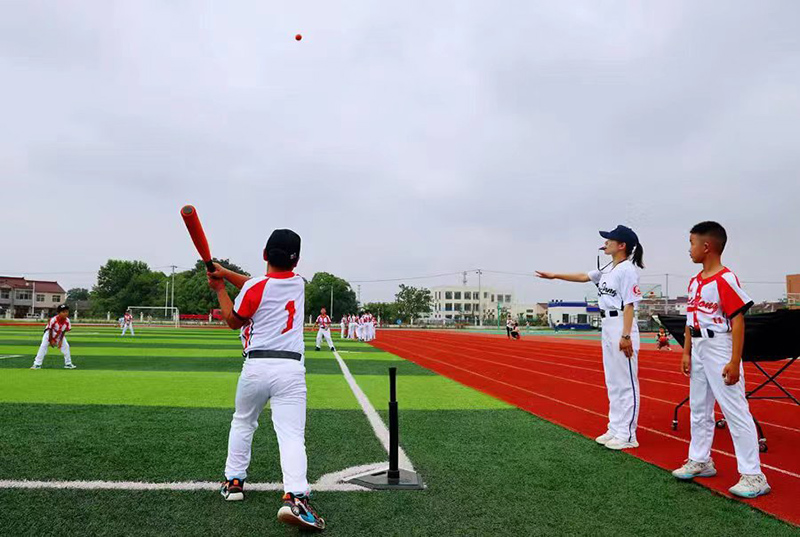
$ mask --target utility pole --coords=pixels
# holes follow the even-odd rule
[[[170,305],[172,313],[173,317],[174,315],[174,300],[175,278],[175,269],[177,268],[175,265],[171,265],[172,270],[171,279],[171,296]]]
[[[359,283],[357,287],[358,289],[358,298],[359,308],[361,305],[361,286]]]
[[[483,326],[483,320],[482,297],[482,289],[481,282],[482,270],[477,268],[478,282],[478,289],[479,287],[478,296],[479,317],[478,322],[479,326]]]
[[[169,294],[170,282],[168,278],[166,281],[165,279],[165,316],[166,318],[169,301]]]
[[[331,286],[330,293],[330,316],[332,320],[333,318],[334,313],[333,290],[334,290],[333,286]]]

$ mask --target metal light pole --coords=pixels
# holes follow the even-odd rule
[[[478,300],[479,312],[479,316],[478,325],[481,326],[483,325],[483,321],[482,316],[483,318],[482,301],[482,289],[481,282],[482,270],[478,268],[477,272],[478,278],[479,295]]]
[[[333,319],[334,313],[334,306],[333,299],[334,295],[333,293],[334,289],[332,285],[331,287],[330,292],[330,315],[331,319]]]

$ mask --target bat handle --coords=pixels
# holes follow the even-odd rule
[[[205,264],[207,268],[208,272],[210,272],[212,273],[216,271],[216,269],[212,261],[208,260],[210,261],[205,261]]]

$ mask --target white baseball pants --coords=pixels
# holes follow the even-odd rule
[[[730,333],[714,334],[714,338],[692,338],[691,376],[690,381],[691,435],[689,450],[689,458],[698,462],[706,462],[710,459],[715,428],[714,409],[715,401],[718,402],[727,423],[733,441],[739,474],[761,474],[757,432],[745,394],[744,368],[740,365],[740,381],[732,386],[725,385],[721,372],[732,356],[732,337]]]
[[[326,341],[330,349],[334,347],[331,336],[330,329],[319,329],[316,338],[316,347],[320,347],[323,337]]]
[[[609,416],[608,430],[614,437],[626,442],[635,442],[640,406],[640,396],[638,374],[638,354],[640,346],[640,339],[635,320],[630,336],[634,351],[633,357],[629,358],[619,349],[619,344],[623,331],[623,316],[617,317],[607,317],[602,320],[602,343],[604,371],[609,403]]]
[[[348,337],[350,339],[356,339],[357,335],[357,331],[358,325],[355,323],[351,323],[349,324]]]
[[[283,480],[284,491],[299,494],[307,493],[310,489],[307,479],[307,460],[305,447],[306,395],[305,369],[300,362],[286,359],[246,359],[237,386],[234,415],[231,424],[225,473],[226,479],[246,479],[250,461],[253,435],[258,426],[258,419],[266,404],[270,403],[273,426],[277,436]]]
[[[341,323],[341,339],[344,339],[346,335],[346,327],[347,327],[346,323]]]
[[[124,336],[128,328],[130,330],[132,336],[135,335],[133,325],[132,327],[132,323],[128,323],[123,325],[122,336]]]
[[[45,357],[49,350],[50,346],[49,333],[45,332],[42,337],[42,341],[38,350],[34,361],[34,365],[41,366]],[[70,347],[65,335],[61,342],[60,349],[64,357],[64,365],[72,365]]]

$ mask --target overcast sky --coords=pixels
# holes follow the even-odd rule
[[[592,269],[600,239],[596,232],[624,222],[636,229],[646,249],[644,282],[663,282],[669,272],[672,295],[685,290],[686,276],[698,270],[688,259],[688,229],[699,220],[719,219],[731,236],[725,262],[747,282],[779,282],[800,269],[800,1],[540,2],[422,2],[326,1],[276,2],[43,1],[0,2],[0,272],[58,279],[65,287],[93,285],[95,270],[108,258],[141,259],[153,266],[191,266],[197,257],[178,214],[183,203],[196,204],[216,256],[228,257],[254,273],[262,272],[261,250],[272,228],[290,227],[304,238],[300,274],[329,271],[353,281],[436,274],[478,268],[514,272]],[[487,274],[483,283],[512,289],[524,301],[583,297],[585,286]],[[391,299],[397,283],[364,283],[363,300]],[[746,284],[754,299],[776,299],[786,291],[781,284]],[[416,285],[459,284],[461,276],[408,281]]]

